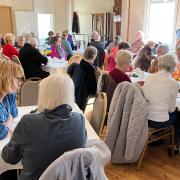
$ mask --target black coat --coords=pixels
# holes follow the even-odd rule
[[[31,46],[33,45],[27,43],[20,49],[19,54],[19,58],[20,60],[25,73],[25,77],[28,78],[33,77],[37,77],[44,78],[48,76],[49,74],[50,73],[41,70],[41,64],[47,64],[47,58],[40,53],[39,50]]]
[[[74,11],[73,16],[72,28],[72,32],[73,32],[77,34],[81,33],[80,32],[79,19],[79,17],[76,11],[75,13]]]
[[[80,109],[84,111],[85,109],[89,94],[90,95],[94,95],[96,94],[97,86],[96,78],[95,74],[95,70],[93,66],[91,64],[84,60],[81,60],[80,64],[73,63],[73,64],[69,66],[68,70],[68,74],[72,77],[75,87],[75,98],[76,102]]]

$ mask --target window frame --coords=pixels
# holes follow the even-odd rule
[[[149,28],[150,24],[149,26],[150,18],[150,8],[151,4],[160,3],[164,3],[175,2],[175,9],[173,21],[175,22],[173,22],[173,26],[172,41],[170,45],[169,43],[169,45],[172,50],[175,46],[176,29],[177,19],[177,15],[178,9],[177,4],[178,6],[178,0],[153,0],[155,1],[151,0],[146,1],[146,4],[145,4],[147,8],[146,9],[144,24],[145,38],[149,40],[150,40],[149,37]]]

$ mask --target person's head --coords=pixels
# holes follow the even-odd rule
[[[88,46],[85,51],[83,55],[84,59],[87,61],[92,63],[96,58],[97,56],[97,49],[96,48],[92,46]]]
[[[17,88],[18,88],[19,84],[22,80],[24,78],[24,74],[23,70],[21,66],[13,62],[12,62],[5,60],[0,60],[0,70],[1,68],[0,75],[0,97],[1,97],[9,93],[13,93],[16,92]]]
[[[32,37],[30,37],[28,41],[29,45],[30,43],[35,49],[38,45],[38,42],[36,38]]]
[[[48,34],[49,37],[53,37],[54,36],[54,32],[53,31],[49,31]]]
[[[68,37],[68,31],[66,30],[65,29],[62,33],[62,39],[67,39]]]
[[[151,41],[149,41],[145,44],[151,48],[154,48],[155,46],[155,42],[150,40]]]
[[[160,56],[165,54],[169,52],[169,46],[166,44],[159,44],[156,50],[157,56]]]
[[[176,54],[179,62],[180,62],[180,48],[179,46],[176,50]]]
[[[119,44],[118,49],[121,50],[121,49],[128,50],[130,49],[130,44],[127,42],[122,42],[120,43]]]
[[[136,35],[136,41],[140,40],[143,41],[144,39],[144,32],[142,31],[138,31]]]
[[[129,71],[130,67],[131,67],[131,63],[133,56],[133,54],[127,50],[119,50],[117,53],[115,59],[117,69],[118,67],[122,72],[126,72]]]
[[[138,55],[138,56],[143,57],[141,56],[146,56],[146,57],[152,54],[152,50],[150,46],[149,45],[145,45],[140,51]]]
[[[36,38],[38,37],[36,36],[35,32],[32,32],[30,33],[31,37]]]
[[[163,55],[159,57],[158,58],[158,64],[159,70],[163,70],[169,73],[173,73],[175,69],[177,64],[177,60],[176,56],[170,53],[168,53]]]
[[[54,40],[56,46],[60,46],[61,44],[61,36],[56,36],[55,35]]]
[[[11,33],[7,33],[5,34],[3,39],[4,39],[5,44],[9,44],[14,45],[15,37],[15,35]]]
[[[19,47],[22,48],[24,45],[25,41],[25,37],[22,36],[18,36],[17,41]]]
[[[71,106],[72,108],[74,104],[74,84],[70,77],[68,75],[58,74],[53,74],[55,75],[51,75],[41,81],[39,85],[38,104],[38,111],[41,112],[45,110],[46,109],[51,110],[61,105],[66,104]]]
[[[97,31],[93,31],[92,35],[92,39],[96,41],[100,41],[101,38],[98,32]]]
[[[119,44],[121,40],[121,37],[118,35],[116,35],[114,39],[115,43]]]

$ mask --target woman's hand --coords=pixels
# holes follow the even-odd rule
[[[9,134],[12,136],[14,130],[13,123],[13,117],[10,115],[6,122],[5,121],[5,125],[9,128]]]

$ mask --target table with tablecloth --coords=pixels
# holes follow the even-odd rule
[[[59,73],[63,73],[63,74],[67,72],[68,65],[68,61],[66,61],[63,59],[52,58],[48,58],[48,63],[46,65],[42,65],[42,70],[51,73],[49,74]]]

